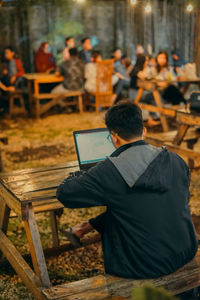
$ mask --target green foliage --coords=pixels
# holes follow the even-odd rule
[[[177,300],[179,299],[173,296],[163,288],[157,288],[150,284],[146,284],[145,286],[139,287],[134,288],[131,300]]]

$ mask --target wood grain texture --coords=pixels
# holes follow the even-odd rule
[[[112,299],[112,297],[130,297],[132,293],[133,288],[141,286],[147,283],[151,283],[158,287],[163,287],[174,295],[179,294],[191,289],[200,285],[200,256],[197,257],[176,272],[166,276],[157,279],[147,280],[140,280],[126,279],[108,275],[102,276],[102,275],[72,283],[59,286],[53,287],[47,290],[43,290],[43,294],[45,295],[46,299],[51,300],[55,299],[60,300],[99,300]]]

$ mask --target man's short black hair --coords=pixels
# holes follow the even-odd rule
[[[66,36],[65,43],[69,41],[71,39],[73,39],[73,36],[68,36],[67,38]]]
[[[69,49],[69,52],[70,56],[74,57],[72,56],[78,56],[78,52],[77,48],[73,48]]]
[[[130,100],[123,100],[111,107],[109,109],[106,114],[105,118],[105,122],[107,127],[110,132],[113,132],[119,135],[123,139],[128,141],[135,138],[141,137],[143,132],[143,123],[142,112],[140,108]]]
[[[90,40],[90,37],[85,37],[81,40],[81,44],[85,44],[83,43],[87,40]]]
[[[4,50],[8,50],[6,49],[10,50],[10,51],[15,53],[15,48],[12,46],[7,46],[7,48],[6,46]]]

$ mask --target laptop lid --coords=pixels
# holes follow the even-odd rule
[[[96,128],[98,129],[82,130],[73,132],[76,149],[76,151],[79,163],[80,169],[88,169],[96,164],[100,161],[104,160],[113,153],[116,149],[111,140],[109,132],[107,128]]]

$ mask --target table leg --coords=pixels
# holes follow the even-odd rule
[[[83,111],[83,102],[82,95],[79,95],[78,98],[78,102],[79,112],[82,113]]]
[[[39,233],[32,205],[29,204],[29,209],[28,218],[29,219],[24,221],[24,225],[29,245],[34,269],[36,273],[41,280],[43,286],[47,288],[51,286],[50,281],[48,273],[44,255],[42,247]]]
[[[182,142],[186,134],[188,129],[189,129],[189,125],[183,124],[182,123],[179,127],[178,131],[173,141],[173,144],[176,145],[180,145]]]
[[[135,104],[138,104],[142,97],[142,95],[144,91],[144,89],[143,88],[139,88],[137,95],[134,101]]]
[[[156,104],[158,107],[162,107],[162,105],[159,92],[157,92],[159,91],[155,89],[153,92],[153,94]],[[165,132],[169,131],[169,129],[167,121],[166,116],[160,115],[160,118],[163,130]]]
[[[3,233],[6,234],[7,232],[8,225],[10,213],[10,209],[7,205],[6,203],[1,200],[0,201],[0,231],[1,229]],[[0,259],[2,258],[2,254],[0,252]]]
[[[58,230],[56,215],[56,211],[51,211],[50,214],[50,220],[52,232],[53,240],[53,247],[55,247],[59,246]]]

